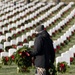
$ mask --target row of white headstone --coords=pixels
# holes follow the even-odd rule
[[[50,28],[49,32],[52,37],[52,33],[54,33],[54,32],[59,30],[59,28],[60,30],[62,26],[64,26],[68,21],[69,23],[69,20],[73,18],[75,14],[75,9],[72,11],[71,12],[65,19],[64,17],[64,21],[63,19],[60,23],[57,24],[59,25],[57,25],[51,29]],[[60,12],[58,15],[60,16]],[[71,8],[71,7],[70,6],[70,8]],[[68,9],[69,9],[69,8],[68,7]],[[62,12],[63,12],[63,11],[62,10]],[[68,11],[67,10],[67,12],[68,12]],[[62,17],[62,14],[61,15]],[[56,18],[56,17],[55,16],[55,18]],[[54,19],[54,21],[55,21],[55,20]]]
[[[17,29],[16,32],[12,32],[12,34],[22,30],[23,29],[28,27],[25,26],[32,27],[29,25],[34,25],[30,23],[26,25],[24,26],[26,27],[21,27],[21,29]],[[9,24],[7,29],[7,27],[3,27],[3,32],[6,30],[8,30],[16,25],[14,24],[13,23],[11,27]],[[46,17],[46,16],[45,15],[45,17]],[[7,22],[6,21],[6,23],[7,23]],[[19,22],[18,23],[19,25]],[[22,23],[23,23],[23,22],[22,21]],[[33,23],[33,22],[32,21],[32,23]]]
[[[16,49],[12,48],[8,50],[8,52],[5,51],[0,53],[0,54],[1,59],[4,55],[4,58],[6,56],[11,57],[9,56],[14,55],[12,54],[18,50],[24,46],[21,46],[17,46],[17,48]],[[26,46],[30,47],[34,45],[34,41],[30,41],[29,43],[26,43],[23,45]],[[0,44],[0,49],[4,49],[2,44]]]
[[[70,28],[61,36],[60,35],[60,39],[59,37],[58,39],[54,41],[54,46],[56,49],[56,46],[62,44],[60,43],[64,43],[64,41],[68,39],[66,38],[72,35],[72,31],[73,33],[75,29],[75,24]],[[75,14],[75,9],[69,14],[71,15],[69,15],[62,21],[62,25],[63,25],[66,23],[73,18],[74,18]],[[60,23],[57,25],[60,25],[61,21]],[[64,23],[64,24],[63,24],[63,23]]]
[[[5,42],[4,48],[9,45],[7,44],[8,42]],[[18,40],[17,40],[17,43],[18,41],[21,41],[21,37],[19,37],[17,38]],[[11,34],[9,34],[10,36]],[[3,37],[1,37],[3,39]],[[11,43],[10,45],[12,45]],[[11,40],[12,41],[12,40]],[[13,43],[13,42],[12,43]],[[16,43],[15,43],[16,44]]]
[[[2,34],[0,42],[2,39],[5,39],[9,37],[10,35],[11,37],[11,33],[7,33],[6,36],[8,37],[3,36]],[[17,39],[20,38],[19,36]],[[34,30],[33,34],[35,32]],[[22,40],[21,38],[20,42]],[[17,28],[17,30],[18,30],[18,29]],[[14,32],[13,31],[13,33],[14,33]],[[27,34],[28,36],[28,33]],[[29,32],[29,34],[30,34],[30,33]],[[24,35],[24,37],[25,37],[25,36]],[[18,39],[18,41],[19,41],[19,40]]]
[[[60,62],[66,62],[68,65],[69,67],[71,63],[70,61],[70,57],[71,59],[73,57],[74,59],[75,49],[75,45],[67,51],[63,53],[61,53],[61,56],[57,57],[56,60],[56,65]]]

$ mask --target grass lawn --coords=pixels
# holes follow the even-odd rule
[[[0,68],[0,75],[31,75],[29,74],[34,75],[35,69],[30,68],[30,72],[22,73],[17,73],[17,67],[13,62],[13,64],[8,66],[9,65],[4,66],[6,65],[3,65],[2,68]]]
[[[0,68],[0,75],[35,75],[35,69],[32,68],[31,67],[30,72],[22,73],[17,73],[17,66],[14,64],[10,65],[12,66],[2,66],[2,68]],[[75,75],[75,65],[71,65],[70,68],[69,67],[66,73],[59,73],[58,71],[57,75]]]

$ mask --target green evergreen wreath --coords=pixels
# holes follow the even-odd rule
[[[59,62],[57,65],[57,71],[63,73],[65,73],[67,70],[68,66],[66,62]]]
[[[22,68],[26,68],[31,67],[32,63],[31,58],[30,56],[27,56],[27,51],[31,49],[27,47],[24,47],[16,51],[16,53],[14,53],[15,58],[15,62],[20,69]]]

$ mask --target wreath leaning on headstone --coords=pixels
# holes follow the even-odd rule
[[[16,53],[14,53],[15,57],[15,62],[17,65],[18,72],[23,72],[27,71],[28,68],[31,67],[32,63],[31,58],[28,54],[27,51],[31,49],[27,47],[24,47],[16,51]]]

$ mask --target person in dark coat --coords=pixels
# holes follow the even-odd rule
[[[38,27],[37,25],[36,30],[38,33],[35,40],[34,45],[34,50],[30,52],[30,55],[33,57],[35,57],[35,61],[34,61],[36,69],[37,67],[36,75],[50,75],[48,71],[48,70],[50,67],[50,60],[52,64],[53,62],[54,64],[55,57],[55,53],[53,45],[53,41],[51,40],[50,36],[46,30],[44,30],[44,26],[42,25],[39,26]]]

